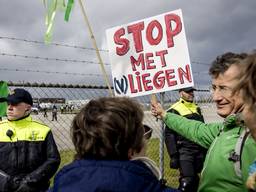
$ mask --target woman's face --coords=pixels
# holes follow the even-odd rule
[[[245,104],[243,112],[242,111],[243,117],[245,121],[246,126],[249,128],[253,138],[254,138],[255,142],[256,140],[256,108],[249,108],[252,107],[247,104]]]

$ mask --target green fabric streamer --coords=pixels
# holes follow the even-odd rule
[[[45,43],[48,44],[50,43],[52,38],[52,34],[53,22],[56,14],[57,4],[57,0],[48,0],[46,6],[48,10],[47,11],[46,19],[45,23],[47,27],[47,29],[45,35]]]
[[[46,34],[45,32],[45,37],[44,39],[46,44],[49,44],[51,42],[52,38],[53,25],[57,9],[58,10],[64,11],[66,6],[65,5],[65,0],[49,0],[46,2],[44,2],[45,7],[46,5],[47,10],[46,19],[45,23],[47,27]]]
[[[8,93],[8,86],[6,82],[2,81],[0,81],[0,98],[5,97],[7,97]],[[2,117],[6,116],[7,103],[5,102],[1,102],[0,105],[0,117]]]
[[[65,17],[64,20],[68,22],[69,21],[70,13],[74,3],[74,0],[68,0],[68,2],[65,13]]]

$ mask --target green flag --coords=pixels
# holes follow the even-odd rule
[[[47,29],[45,35],[45,43],[49,44],[51,41],[52,37],[53,25],[57,9],[58,10],[64,11],[66,7],[65,4],[65,0],[44,0],[44,6],[46,7],[47,11],[45,23],[47,27]]]
[[[67,8],[66,8],[64,20],[67,21],[69,20],[70,13],[74,3],[74,0],[68,0]]]
[[[8,86],[6,82],[2,81],[0,81],[0,97],[7,97],[8,93]],[[7,104],[6,102],[2,102],[1,104],[0,102],[0,117],[6,116],[6,112]]]

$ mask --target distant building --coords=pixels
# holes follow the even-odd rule
[[[33,98],[34,107],[35,106],[36,106],[42,109],[47,108],[47,109],[51,109],[52,108],[52,104],[56,104],[54,105],[58,106],[62,104],[65,104],[66,100],[65,98]]]
[[[72,106],[76,109],[78,109],[87,104],[90,100],[88,99],[84,100],[67,100],[66,103],[68,106]]]

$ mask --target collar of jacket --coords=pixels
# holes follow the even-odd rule
[[[18,119],[13,120],[9,120],[7,117],[8,121],[18,121],[26,118],[31,115],[29,114],[27,115],[22,117]]]
[[[185,100],[182,98],[180,98],[179,102],[184,104],[186,107],[191,108],[191,107],[197,105],[193,102],[190,102]]]
[[[244,122],[240,113],[236,113],[238,114],[231,114],[224,119],[224,131],[226,131],[234,128],[235,127],[242,127],[246,126],[244,124]]]
[[[8,122],[8,124],[15,125],[13,126],[18,125],[26,125],[27,123],[32,121],[32,117],[30,115],[26,117],[18,120],[13,121],[7,120]]]

